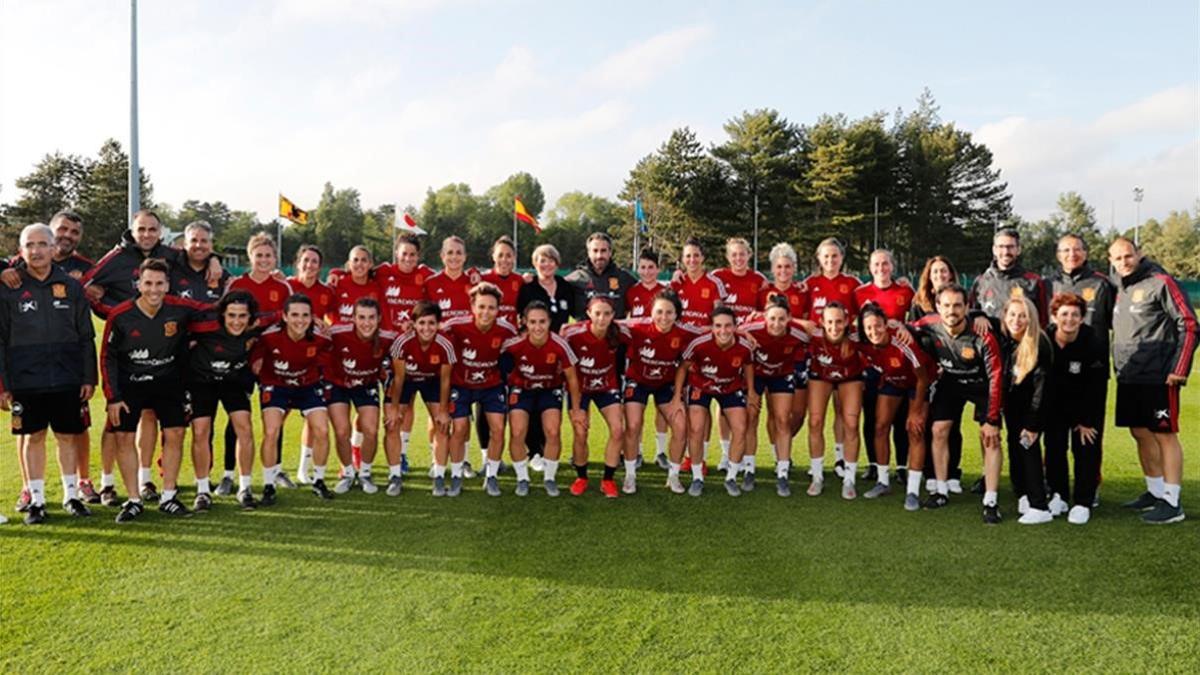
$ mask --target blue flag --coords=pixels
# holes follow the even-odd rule
[[[648,230],[646,218],[641,201],[638,198],[635,202],[634,209],[635,223],[638,224],[640,233],[644,234],[648,233]]]

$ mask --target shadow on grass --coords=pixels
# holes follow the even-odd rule
[[[281,492],[278,506],[241,513],[229,500],[220,500],[212,513],[176,522],[152,510],[130,527],[112,524],[113,509],[98,509],[93,519],[71,520],[54,511],[48,527],[3,527],[5,546],[81,543],[98,546],[143,547],[165,553],[242,556],[420,572],[480,575],[487,579],[542,580],[604,592],[620,589],[753,599],[888,603],[901,607],[976,607],[1008,610],[1047,609],[1066,612],[1197,617],[1200,597],[1189,577],[1200,563],[1195,522],[1160,529],[1145,526],[1117,504],[1139,493],[1142,484],[1131,480],[1105,482],[1104,503],[1087,527],[1072,527],[1061,521],[1033,529],[1018,525],[1010,494],[1001,494],[1007,522],[995,529],[981,525],[977,497],[963,494],[945,511],[908,513],[901,509],[902,496],[845,503],[831,486],[822,498],[807,498],[799,488],[790,500],[775,497],[768,472],[760,472],[760,490],[736,499],[725,496],[716,475],[709,478],[703,499],[675,496],[661,487],[663,473],[652,469],[641,472],[639,495],[612,500],[601,499],[595,488],[583,497],[547,498],[536,483],[528,499],[514,497],[512,477],[502,479],[503,498],[487,498],[473,479],[459,499],[432,499],[425,477],[410,479],[400,499],[352,493],[324,503],[304,490]]]

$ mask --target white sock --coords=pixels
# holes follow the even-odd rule
[[[450,466],[451,476],[453,478],[461,478],[463,475],[463,462],[451,462]]]
[[[1155,497],[1160,499],[1163,498],[1164,484],[1164,479],[1162,476],[1154,477],[1146,476],[1145,481],[1147,486],[1147,490]]]
[[[318,466],[313,466],[313,476],[314,480],[323,480],[325,479],[327,467],[323,465]]]
[[[113,473],[102,473],[101,480],[101,488],[103,489],[109,487],[115,487],[115,477]]]
[[[781,460],[776,463],[776,474],[777,478],[787,478],[790,468],[791,460]]]
[[[692,476],[693,480],[703,480],[703,472],[704,462],[693,462],[691,469]]]
[[[1179,505],[1181,486],[1177,484],[1172,484],[1164,483],[1164,486],[1162,499],[1173,507],[1178,507]]]
[[[726,471],[726,481],[731,481],[735,480],[742,467],[741,463],[730,461]]]
[[[152,482],[151,475],[151,468],[143,468],[139,467],[138,474],[138,479],[139,485],[144,485],[148,483]]]
[[[30,492],[31,500],[32,504],[41,506],[45,504],[45,496],[44,479],[31,479],[28,483],[28,488]]]
[[[948,495],[948,481],[936,480],[936,488],[937,494],[944,495]]]
[[[232,481],[236,475],[234,470],[225,470],[223,474],[223,478],[230,479]]]
[[[297,471],[298,474],[303,475],[309,470],[312,465],[313,449],[311,446],[301,446],[300,456]]]
[[[835,461],[844,461],[844,443],[835,443],[834,447],[835,451]]]
[[[196,482],[197,488],[197,493],[210,493],[210,479],[207,477],[204,478],[197,478]]]
[[[410,440],[411,436],[411,432],[406,432],[402,431],[400,434],[401,442],[401,452],[403,455],[407,455]]]
[[[857,462],[846,462],[845,465],[846,469],[843,480],[850,485],[854,485],[856,481]]]
[[[372,464],[367,462],[362,462],[360,466],[359,477],[366,478],[370,477],[372,466]]]
[[[67,475],[62,475],[61,479],[63,487],[64,497],[64,502],[68,500],[75,499],[77,496],[77,488],[78,478],[77,474],[71,474]]]
[[[814,480],[823,480],[823,457],[810,458],[810,474]]]
[[[436,463],[433,465],[434,475],[435,478],[444,478],[446,470],[446,465]],[[461,471],[461,465],[460,468]]]
[[[500,460],[495,460],[485,459],[486,473],[486,478],[494,478],[498,476],[500,465],[501,464]]]
[[[343,465],[342,470],[342,478],[344,479],[348,478],[353,479],[356,475],[356,471],[352,463],[351,464]]]
[[[529,473],[528,460],[513,461],[513,468],[518,481],[529,481]]]
[[[161,495],[161,501],[167,502],[175,498],[177,491],[176,489],[165,489],[165,487]]]
[[[480,460],[482,465],[486,465],[490,461],[487,457],[487,453],[486,448],[480,447],[479,452],[481,460]]]
[[[878,476],[878,483],[882,485],[889,486],[890,484],[890,466],[877,466]]]
[[[656,456],[661,455],[665,455],[668,444],[668,432],[656,432]]]
[[[984,506],[995,506],[997,503],[998,496],[996,491],[988,491],[984,493],[983,502]]]
[[[908,475],[906,492],[909,494],[913,494],[919,496],[923,477],[921,471],[914,471],[910,469]]]
[[[363,441],[363,435],[359,430],[354,430],[350,437],[350,441],[352,446],[361,448]]]
[[[264,486],[270,485],[274,487],[276,478],[278,474],[278,466],[264,467],[263,470],[263,480]]]
[[[756,470],[756,455],[745,455],[741,462],[742,470],[747,473],[754,473]]]
[[[668,471],[670,476],[678,478],[681,470],[681,464],[674,462],[670,462]]]
[[[392,465],[389,464],[389,478],[401,476],[402,469],[400,464]]]
[[[559,464],[559,460],[554,460],[544,459],[543,470],[544,476],[544,480],[547,481],[555,480]]]
[[[625,472],[628,479],[636,479],[637,464],[636,460],[625,460],[624,463]]]
[[[252,475],[248,474],[243,475],[239,475],[238,479],[239,485],[239,491],[250,490],[252,482]]]

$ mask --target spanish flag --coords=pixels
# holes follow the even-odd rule
[[[308,223],[308,212],[299,208],[292,202],[281,194],[279,196],[279,215],[289,220],[294,223],[303,225]]]
[[[537,221],[533,216],[529,214],[519,196],[514,198],[514,217],[518,220],[522,221],[533,227],[536,232],[540,233],[541,229]]]

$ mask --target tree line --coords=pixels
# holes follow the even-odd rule
[[[747,111],[725,123],[723,142],[706,146],[689,127],[679,128],[631,169],[616,200],[580,191],[564,193],[553,206],[547,205],[540,181],[521,171],[478,194],[462,182],[428,189],[421,205],[363,207],[358,189],[326,183],[319,200],[305,225],[287,223],[282,226],[283,261],[290,261],[300,243],[316,243],[326,253],[328,265],[341,263],[352,246],[363,242],[380,261],[390,259],[396,219],[408,212],[429,235],[423,261],[437,264],[437,242],[451,234],[464,238],[470,264],[488,266],[490,245],[499,235],[512,235],[512,204],[517,195],[542,224],[542,233],[520,225],[521,266],[528,265],[528,253],[539,243],[555,244],[567,265],[584,260],[586,234],[601,230],[614,236],[616,261],[627,266],[632,261],[635,230],[641,241],[674,258],[687,236],[700,238],[719,262],[721,242],[734,235],[753,240],[757,217],[759,266],[765,270],[770,246],[786,240],[801,253],[802,269],[810,268],[811,253],[820,240],[833,235],[847,246],[847,268],[864,274],[867,255],[877,245],[893,250],[903,274],[915,274],[929,254],[946,254],[966,273],[984,269],[990,260],[990,238],[997,227],[1015,226],[1023,233],[1026,266],[1037,271],[1054,267],[1054,241],[1066,231],[1083,234],[1099,269],[1106,269],[1105,241],[1115,233],[1100,231],[1093,208],[1075,191],[1061,194],[1056,211],[1047,219],[1027,222],[1012,213],[1011,196],[988,148],[952,122],[942,121],[934,96],[925,90],[912,111],[878,112],[855,120],[841,114],[820,116],[813,124],[795,124],[773,109]],[[16,182],[17,199],[0,205],[0,225],[46,221],[58,209],[70,206],[83,216],[88,231],[80,252],[95,258],[109,248],[126,226],[127,156],[117,141],[109,139],[94,158],[52,152]],[[262,221],[223,202],[191,199],[178,206],[154,202],[150,176],[141,172],[143,204],[158,211],[166,226],[176,231],[195,219],[212,224],[218,250],[239,251],[254,231],[277,231],[279,220]],[[1146,220],[1141,229],[1142,243],[1149,254],[1178,276],[1200,278],[1200,200],[1192,210],[1173,211],[1164,221]],[[17,227],[0,227],[0,248],[15,251]],[[633,202],[640,201],[647,220],[635,223]]]

